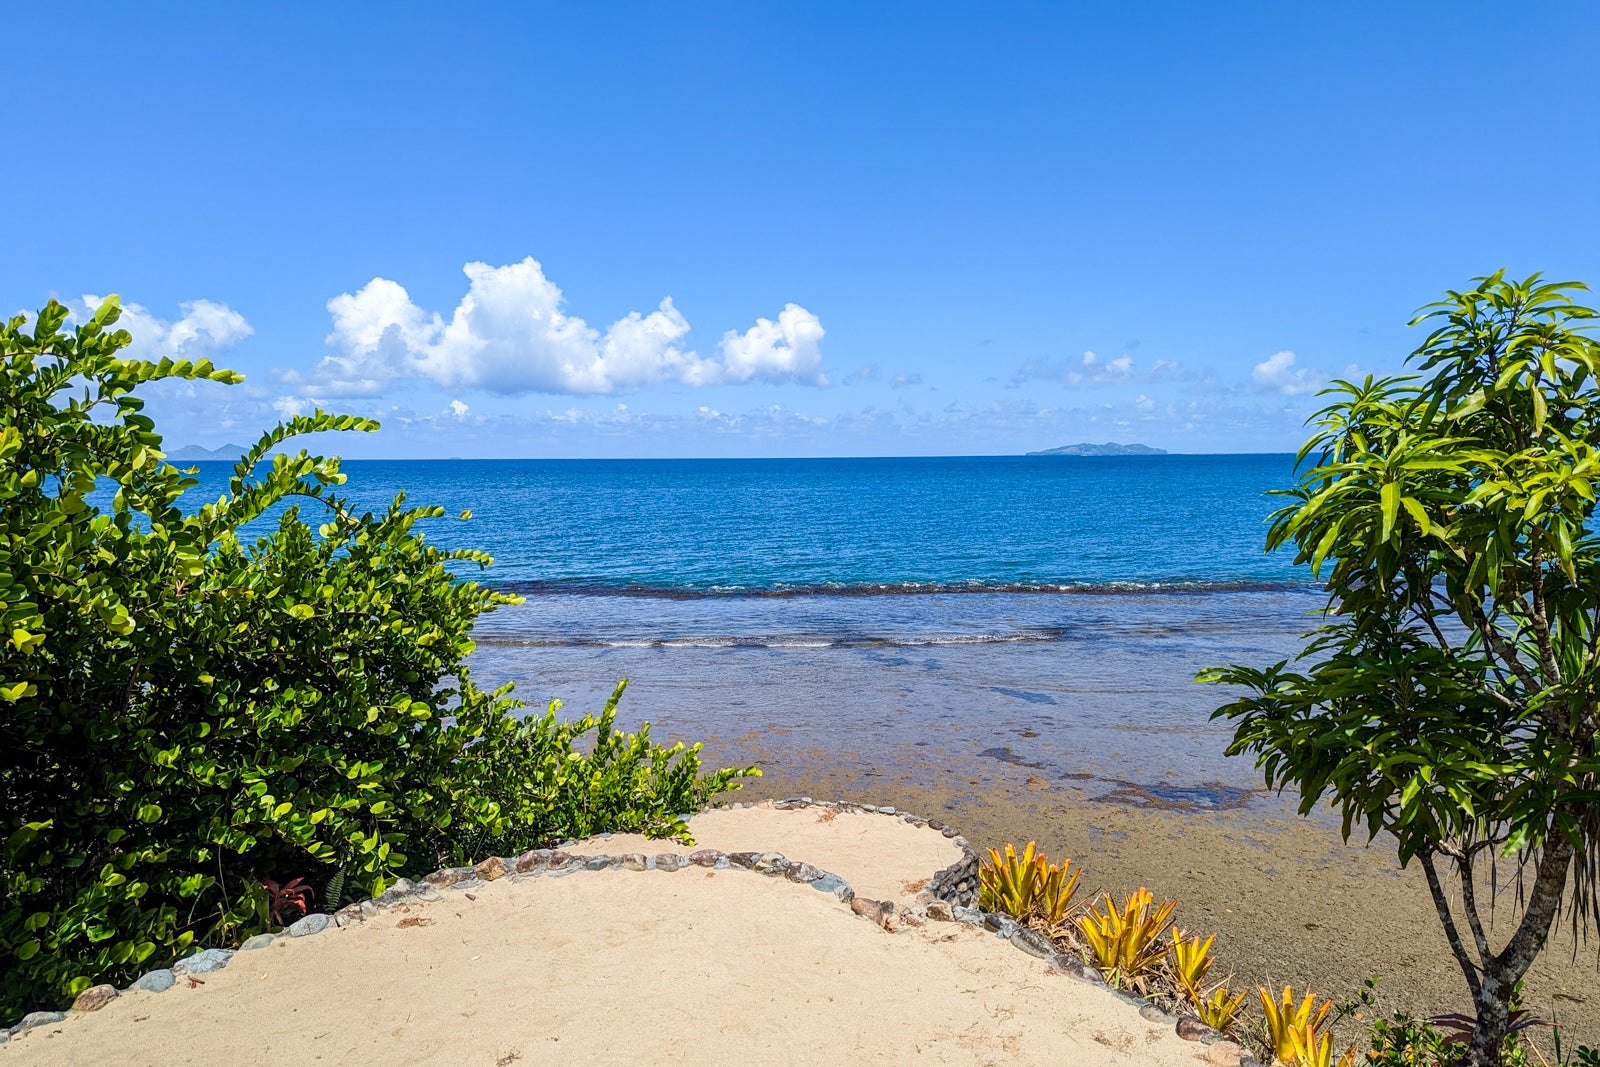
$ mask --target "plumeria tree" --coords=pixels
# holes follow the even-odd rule
[[[1588,333],[1596,313],[1573,300],[1582,284],[1507,279],[1502,271],[1423,309],[1414,323],[1433,327],[1402,377],[1333,382],[1313,435],[1298,454],[1299,484],[1280,493],[1290,502],[1272,516],[1267,548],[1290,548],[1326,587],[1329,611],[1293,663],[1208,669],[1200,680],[1240,687],[1244,694],[1215,713],[1237,724],[1229,754],[1253,753],[1270,786],[1298,791],[1303,815],[1327,799],[1342,813],[1344,834],[1392,835],[1402,864],[1420,864],[1446,938],[1471,991],[1476,1019],[1465,1062],[1498,1065],[1510,1024],[1510,998],[1564,910],[1577,931],[1600,923],[1597,730],[1600,724],[1600,546],[1592,529],[1600,467],[1600,344]],[[1510,862],[1519,881],[1511,926],[1491,929],[1480,894],[1499,862]]]

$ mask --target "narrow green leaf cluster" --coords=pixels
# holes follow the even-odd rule
[[[230,944],[269,925],[265,880],[304,880],[344,897],[374,894],[403,874],[606,829],[685,836],[681,819],[753,769],[700,774],[699,747],[664,746],[613,729],[618,689],[602,715],[562,723],[555,710],[522,720],[509,685],[485,693],[464,666],[477,616],[516,599],[460,578],[456,569],[490,564],[484,553],[435,548],[417,526],[443,509],[406,506],[403,493],[381,514],[358,513],[332,491],[345,481],[337,460],[277,450],[302,433],[377,429],[371,420],[319,413],[290,420],[264,435],[238,463],[223,497],[198,507],[182,505],[196,479],[168,463],[135,389],[169,378],[234,383],[240,376],[204,362],[127,360],[114,296],[74,331],[65,331],[68,310],[56,303],[0,328],[0,1024],[24,1010],[57,1006],[94,982],[121,982],[198,944]]]

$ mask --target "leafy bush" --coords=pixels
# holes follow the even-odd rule
[[[163,460],[161,441],[135,390],[157,379],[240,381],[207,362],[125,360],[115,297],[72,333],[63,332],[68,310],[52,301],[32,323],[19,316],[0,329],[0,823],[0,1021],[28,1009],[58,1005],[95,981],[123,981],[200,943],[225,944],[270,925],[267,882],[342,883],[341,894],[374,894],[403,873],[605,829],[684,835],[680,818],[754,769],[699,775],[698,752],[614,732],[615,695],[601,716],[563,725],[551,711],[519,722],[510,684],[488,693],[474,685],[464,662],[477,616],[516,599],[458,578],[454,568],[491,563],[481,552],[439,550],[415,529],[442,509],[405,506],[403,494],[382,514],[356,514],[331,491],[345,481],[337,459],[269,454],[297,434],[377,428],[370,420],[321,414],[295,418],[264,435],[235,468],[226,495],[197,509],[179,506],[196,481]],[[572,747],[592,730],[596,738],[587,756]]]
[[[515,743],[501,747],[494,761],[479,762],[469,771],[473,795],[494,802],[507,821],[500,826],[481,824],[448,839],[448,851],[439,857],[462,862],[491,853],[512,854],[557,841],[579,838],[602,832],[629,832],[692,841],[682,817],[704,808],[712,797],[737,787],[736,778],[761,773],[754,769],[722,769],[704,776],[699,773],[701,744],[662,746],[651,742],[648,722],[634,735],[614,730],[615,710],[628,682],[624,678],[599,714],[567,722],[557,719],[560,701],[553,702],[542,716],[525,718],[515,733]],[[594,737],[587,753],[577,751],[577,742],[593,731]]]
[[[1364,1067],[1461,1067],[1469,1057],[1469,1043],[1475,1020],[1462,1015],[1444,1015],[1429,1019],[1418,1018],[1400,1009],[1386,1017],[1378,1012],[1375,991],[1378,979],[1368,978],[1354,1000],[1338,1006],[1339,1018],[1368,1019],[1364,1036],[1365,1047],[1355,1059],[1355,1049],[1350,1050],[1351,1062]],[[1505,1067],[1528,1067],[1533,1064],[1583,1065],[1600,1064],[1600,1053],[1582,1044],[1568,1056],[1563,1051],[1559,1028],[1554,1031],[1554,1059],[1546,1058],[1526,1036],[1531,1027],[1550,1026],[1521,1007],[1522,987],[1520,981],[1512,988],[1509,1032],[1500,1053]]]

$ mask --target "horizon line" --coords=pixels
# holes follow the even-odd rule
[[[1171,452],[1137,455],[1041,455],[1026,453],[912,454],[750,456],[545,456],[531,455],[509,456],[433,456],[429,457],[383,456],[339,457],[345,462],[512,462],[529,461],[552,462],[672,462],[695,461],[720,462],[816,460],[929,459],[1028,459],[1072,461],[1218,457],[1295,456],[1295,450],[1278,451],[1228,452]],[[167,463],[232,463],[237,461],[223,458],[173,460],[169,453]],[[280,454],[277,449],[267,455]]]

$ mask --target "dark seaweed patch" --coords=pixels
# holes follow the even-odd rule
[[[1032,769],[1043,769],[1043,764],[1026,761],[1007,746],[986,749],[978,753],[979,757],[994,759],[1012,765]]]
[[[1030,703],[1055,705],[1058,701],[1050,694],[997,686],[990,686],[991,691]]]
[[[1218,811],[1242,808],[1256,795],[1256,791],[1229,786],[1216,782],[1204,783],[1194,786],[1178,786],[1162,783],[1137,783],[1117,781],[1111,792],[1093,799],[1103,802],[1128,805],[1139,808],[1181,811]]]

